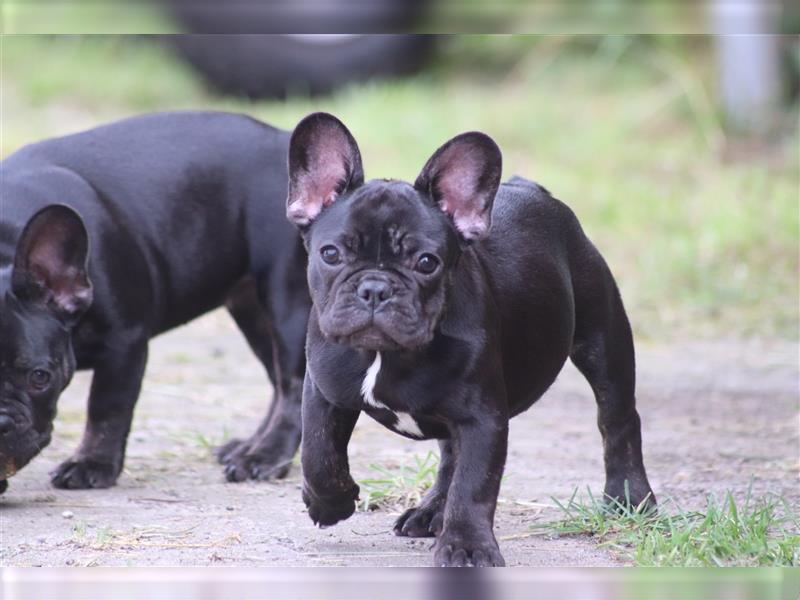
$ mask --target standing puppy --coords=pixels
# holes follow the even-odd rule
[[[306,259],[300,238],[284,217],[289,134],[239,114],[207,113],[154,113],[27,146],[0,163],[2,186],[0,193],[0,493],[7,487],[6,479],[30,461],[50,440],[58,399],[76,369],[93,369],[86,431],[78,450],[52,473],[52,483],[59,488],[104,488],[114,484],[123,466],[126,442],[140,389],[151,338],[225,304],[274,383],[275,397],[271,410],[250,440],[229,442],[219,454],[230,480],[284,476],[300,442],[300,390],[305,367],[304,342],[310,300],[302,275]]]
[[[361,410],[385,426],[411,439],[440,439],[441,462],[436,482],[418,506],[405,512],[394,525],[398,536],[436,536],[435,565],[504,565],[493,531],[494,513],[507,450],[508,420],[531,406],[552,384],[568,356],[595,390],[604,445],[607,497],[636,505],[655,503],[642,461],[640,423],[634,402],[634,350],[630,327],[614,279],[600,254],[586,237],[573,213],[538,184],[516,177],[501,186],[501,153],[487,135],[475,132],[458,135],[436,151],[413,184],[391,180],[364,181],[360,152],[348,129],[333,116],[319,113],[306,117],[295,129],[290,143],[288,217],[301,228],[309,255],[308,278],[313,303],[307,340],[307,367],[303,395],[303,498],[314,522],[327,527],[352,515],[359,490],[348,472],[347,444]]]

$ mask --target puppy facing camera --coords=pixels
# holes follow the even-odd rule
[[[347,445],[362,410],[386,427],[411,439],[439,439],[441,459],[437,480],[419,505],[404,513],[395,524],[396,535],[435,538],[434,563],[443,566],[500,566],[505,564],[493,532],[494,515],[507,452],[509,419],[529,408],[548,389],[569,357],[589,382],[597,398],[606,472],[605,495],[612,500],[651,507],[656,504],[642,462],[640,422],[635,406],[634,348],[631,330],[614,278],[599,252],[587,238],[573,212],[540,185],[517,176],[501,184],[502,156],[497,144],[483,132],[468,132],[452,138],[432,154],[414,182],[375,180],[366,182],[358,145],[346,126],[330,114],[315,113],[300,121],[290,139],[287,217],[300,228],[309,255],[307,277],[313,303],[307,338],[307,367],[302,395],[304,499],[313,522],[325,527],[352,516],[359,491],[348,470]]]

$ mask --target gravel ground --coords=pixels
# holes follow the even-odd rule
[[[299,466],[285,480],[274,483],[226,484],[220,466],[211,458],[210,447],[232,436],[248,435],[264,412],[271,392],[262,370],[225,313],[216,312],[153,341],[149,367],[128,447],[126,468],[115,489],[88,491],[63,491],[50,488],[48,474],[77,445],[82,429],[90,374],[80,373],[62,398],[53,444],[10,482],[10,489],[0,499],[0,564],[17,566],[114,565],[300,565],[423,566],[431,563],[430,540],[399,539],[390,532],[396,514],[389,510],[362,512],[330,529],[314,529],[301,502]],[[677,499],[684,508],[702,507],[706,493],[744,495],[751,484],[755,493],[777,492],[800,505],[798,413],[798,346],[787,342],[736,342],[726,340],[660,346],[638,345],[638,401],[644,427],[645,463],[656,495]],[[586,538],[557,539],[533,533],[532,524],[558,517],[550,496],[567,499],[575,488],[601,494],[603,478],[600,436],[595,425],[595,404],[588,385],[569,364],[540,403],[512,422],[509,456],[497,516],[496,532],[508,565],[537,566],[612,566],[626,563]],[[437,447],[433,442],[406,441],[363,416],[349,449],[355,479],[376,476],[370,464],[389,466],[409,463]]]

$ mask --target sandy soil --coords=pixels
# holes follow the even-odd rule
[[[296,466],[287,479],[276,483],[227,484],[208,447],[230,437],[249,434],[264,411],[270,394],[263,372],[225,313],[217,312],[153,341],[149,368],[128,447],[127,466],[115,489],[88,491],[61,491],[50,488],[48,474],[76,445],[82,431],[89,374],[81,372],[62,398],[54,442],[40,457],[16,476],[0,502],[0,564],[21,566],[108,565],[313,565],[414,566],[431,564],[430,541],[394,537],[390,529],[396,515],[388,511],[359,512],[348,521],[323,531],[312,527],[299,494],[300,472]],[[800,504],[798,412],[798,346],[784,342],[718,342],[638,347],[638,400],[644,426],[645,462],[656,495],[676,498],[685,508],[701,507],[706,493],[722,494],[728,488],[743,496],[751,483],[755,493],[775,492]],[[595,404],[588,386],[570,364],[541,402],[512,422],[510,452],[497,515],[497,534],[508,565],[616,565],[625,563],[587,539],[558,539],[532,534],[531,525],[558,516],[550,496],[567,499],[576,487],[601,493],[603,480],[600,437],[595,425]],[[435,443],[406,441],[363,416],[349,449],[355,479],[375,476],[370,464],[398,465],[436,448]]]

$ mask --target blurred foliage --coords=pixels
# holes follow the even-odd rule
[[[705,2],[666,2],[662,0],[572,0],[568,2],[536,2],[529,0],[505,0],[501,2],[487,2],[483,0],[430,0],[429,20],[421,25],[421,29],[426,32],[481,33],[489,32],[542,33],[568,33],[572,34],[599,33],[620,34],[636,32],[655,33],[696,33],[708,30]]]
[[[26,142],[85,128],[137,112],[172,109],[212,109],[240,111],[287,129],[313,109],[334,112],[348,124],[361,145],[368,177],[390,176],[411,179],[438,145],[459,132],[476,128],[491,134],[504,150],[504,175],[520,174],[539,181],[573,208],[616,275],[639,337],[698,336],[783,336],[795,340],[798,332],[798,139],[796,106],[774,141],[739,145],[733,154],[713,102],[710,41],[704,36],[458,36],[442,38],[438,57],[426,72],[406,80],[350,86],[327,98],[292,97],[289,101],[251,101],[214,95],[156,38],[14,36],[2,38],[3,136],[0,150],[4,156]]]
[[[508,0],[489,2],[482,0],[427,0],[425,15],[413,28],[417,32],[440,33],[532,32],[541,33],[695,33],[709,30],[704,2],[665,2],[661,0],[571,0],[567,2],[536,2],[529,0]],[[106,33],[172,33],[182,29],[177,23],[165,18],[164,0],[105,0],[101,2],[64,2],[60,0],[4,0],[0,5],[0,23],[4,33]],[[308,17],[292,24],[293,29],[307,27],[314,31],[326,28],[325,22],[316,21],[309,13]],[[344,10],[364,6],[357,0],[337,0]],[[295,0],[270,0],[273,5],[293,6]],[[219,3],[220,14],[226,7],[225,3]],[[315,2],[306,2],[306,10],[313,6]],[[246,27],[258,27],[258,23],[248,23]],[[239,0],[238,6],[252,4]]]
[[[162,7],[158,6],[160,0],[138,0],[131,2],[124,0],[115,0],[66,2],[61,0],[1,0],[0,5],[0,32],[10,34],[22,33],[31,34],[63,34],[100,33],[110,34],[121,33],[170,33],[178,31],[177,26],[166,18]]]

